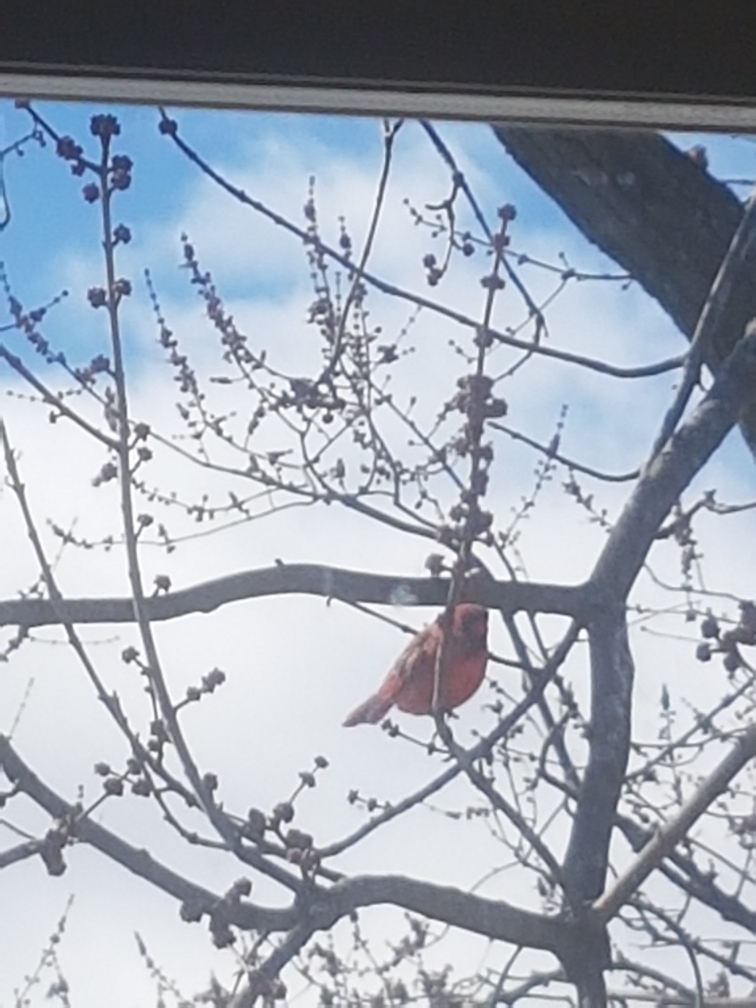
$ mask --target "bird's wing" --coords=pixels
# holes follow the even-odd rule
[[[391,683],[391,690],[394,694],[410,680],[421,674],[427,669],[432,671],[434,667],[440,639],[440,628],[437,623],[433,623],[417,634],[399,656],[395,662],[386,680],[387,688]]]

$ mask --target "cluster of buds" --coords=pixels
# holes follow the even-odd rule
[[[87,168],[87,164],[84,158],[82,147],[78,144],[69,136],[59,137],[56,146],[56,152],[58,156],[67,161],[71,162],[71,172],[76,176],[82,176]]]
[[[258,808],[251,808],[244,823],[241,828],[241,832],[244,837],[255,842],[262,841],[266,832],[274,833],[284,844],[287,861],[300,867],[303,872],[311,873],[319,866],[320,858],[311,835],[297,828],[292,828],[285,831],[281,828],[293,820],[295,812],[292,802],[280,802],[273,810],[269,818]]]
[[[246,876],[236,880],[221,898],[213,902],[205,900],[200,896],[187,898],[180,906],[180,916],[183,921],[194,923],[199,922],[206,913],[209,917],[209,928],[214,944],[217,948],[227,948],[235,942],[236,937],[231,929],[231,923],[238,916],[237,912],[242,900],[250,895],[252,890],[252,883]]]
[[[506,401],[493,395],[493,379],[486,375],[471,374],[463,376],[456,381],[458,390],[445,408],[446,413],[456,409],[468,416],[473,424],[480,424],[484,419],[501,418],[507,414],[508,409]]]
[[[328,767],[328,760],[319,754],[314,760],[313,770],[303,771],[299,774],[299,782],[290,799],[276,804],[269,817],[256,807],[250,809],[240,831],[242,836],[257,843],[263,840],[267,831],[283,842],[288,862],[298,865],[304,873],[313,873],[320,865],[320,857],[314,846],[314,841],[311,835],[295,828],[284,830],[295,818],[295,800],[303,790],[316,787],[317,781],[317,773]]]
[[[293,407],[299,410],[306,409],[323,411],[322,418],[323,422],[331,422],[333,418],[333,413],[343,410],[346,404],[341,398],[335,395],[331,389],[324,388],[315,381],[305,378],[290,378],[289,383],[290,391],[282,393],[277,400],[277,405],[283,408]]]
[[[367,812],[384,811],[391,807],[389,802],[380,802],[376,797],[363,797],[357,789],[351,789],[347,795],[347,802],[351,805],[356,805],[364,807]],[[391,723],[386,720],[381,727],[385,729],[386,725]]]
[[[189,686],[186,691],[185,700],[176,705],[176,710],[188,703],[196,702],[200,700],[203,695],[208,695],[214,692],[216,688],[223,684],[226,680],[226,676],[224,672],[217,667],[203,676],[199,686]]]
[[[158,130],[162,135],[171,136],[177,135],[178,131],[178,123],[164,114],[158,125]]]
[[[102,140],[108,140],[114,136],[120,135],[120,125],[116,117],[111,114],[97,114],[92,117],[90,121],[90,131],[93,137],[98,137]]]
[[[507,411],[507,403],[493,394],[494,382],[490,377],[480,374],[471,374],[458,378],[456,394],[444,406],[440,419],[455,410],[464,414],[467,419],[460,432],[450,443],[450,448],[461,458],[470,456],[474,460],[469,485],[462,493],[459,502],[448,512],[451,524],[440,527],[438,538],[442,544],[456,550],[462,541],[471,541],[477,537],[489,535],[493,519],[492,513],[480,509],[479,501],[487,492],[489,480],[488,472],[493,459],[493,449],[490,443],[481,443],[484,420],[504,416]]]
[[[133,164],[130,158],[126,155],[114,155],[112,159],[109,171],[110,177],[110,184],[112,189],[122,191],[128,189],[131,183],[131,172]]]
[[[213,282],[212,276],[208,271],[201,269],[194,247],[186,234],[182,234],[184,266],[190,273],[191,283],[196,286],[204,302],[207,316],[221,336],[221,343],[227,350],[223,356],[224,361],[232,360],[243,367],[255,370],[265,367],[266,354],[264,350],[257,356],[248,347],[247,336],[239,330],[232,316],[225,311],[223,302]],[[166,330],[165,335],[161,333],[161,343],[167,347],[177,345],[170,332]],[[170,362],[178,364],[178,359]]]
[[[433,287],[437,286],[444,275],[448,266],[448,256],[444,264],[439,264],[435,253],[429,252],[423,256],[422,264],[426,271],[426,280],[429,286]],[[452,235],[452,247],[459,249],[466,258],[472,256],[476,250],[470,232],[466,232],[459,237]],[[415,219],[419,221],[420,217]]]
[[[118,475],[118,467],[114,461],[109,461],[104,463],[100,470],[92,479],[92,486],[97,487],[105,483],[116,479]]]
[[[108,306],[108,295],[106,289],[98,286],[90,288],[87,292],[87,299],[92,307],[95,309]],[[132,284],[127,278],[120,278],[115,281],[112,290],[112,301],[116,305],[125,297],[129,296],[132,292]]]
[[[138,796],[145,797],[149,796],[152,790],[151,783],[145,775],[143,766],[139,759],[133,756],[127,760],[125,772],[120,774],[113,770],[107,762],[98,762],[94,768],[95,774],[104,778],[103,785],[103,790],[106,795],[119,798],[124,793],[125,785],[129,784],[131,793]]]
[[[250,880],[244,877],[235,881],[224,895],[209,911],[209,928],[215,947],[220,948],[227,948],[235,942],[236,937],[231,929],[230,922],[234,911],[241,902],[242,898],[249,896],[252,890],[252,884]]]
[[[461,235],[461,241],[460,250],[465,257],[469,257],[473,255],[475,251],[475,247],[473,243],[471,232],[467,231]]]
[[[8,282],[0,263],[0,280],[8,297],[8,305],[10,313],[13,318],[15,327],[19,329],[36,352],[41,355],[47,363],[65,363],[65,358],[61,352],[54,352],[51,348],[49,341],[38,332],[36,327],[44,318],[49,308],[69,295],[65,289],[48,307],[42,307],[26,312],[18,299],[10,293]]]
[[[286,849],[286,857],[289,862],[300,867],[303,873],[312,873],[320,865],[320,855],[314,847],[314,841],[311,835],[297,829],[289,829],[283,838]]]
[[[451,528],[452,539],[457,539],[457,532],[465,531],[467,536],[471,540],[489,531],[493,521],[493,516],[491,512],[483,510],[477,504],[477,493],[467,490],[462,492],[460,502],[452,506],[449,511],[449,517],[454,524]]]
[[[56,877],[60,876],[65,872],[66,866],[63,856],[63,849],[68,841],[70,832],[69,823],[61,822],[47,832],[39,850],[41,856],[49,875]]]
[[[89,387],[94,385],[98,374],[111,374],[110,361],[105,355],[99,354],[90,360],[89,364],[85,367],[75,369],[75,375],[82,384]]]
[[[443,275],[444,269],[438,265],[436,257],[433,253],[427,253],[423,259],[423,265],[427,272],[427,283],[431,286],[436,286],[439,282]]]
[[[716,652],[723,655],[723,664],[728,673],[733,673],[745,664],[738,646],[756,646],[756,604],[751,601],[742,601],[740,605],[740,617],[738,623],[730,629],[722,631],[718,620],[710,611],[701,622],[701,633],[704,640],[697,646],[696,656],[699,661],[708,662]]]
[[[131,170],[133,166],[130,158],[126,155],[115,155],[112,159],[110,168],[108,169],[109,187],[110,191],[118,190],[122,191],[128,189],[131,184]],[[98,201],[102,195],[100,186],[94,182],[89,182],[82,187],[82,194],[85,201],[92,204]],[[129,242],[131,234],[128,228],[122,224],[117,226],[113,235],[114,241]]]
[[[147,423],[139,422],[133,426],[133,439],[131,447],[136,449],[137,461],[132,470],[133,473],[143,463],[150,461],[153,457],[152,450],[145,444],[139,442],[145,442],[151,433],[150,427]],[[165,590],[169,590],[166,586]]]

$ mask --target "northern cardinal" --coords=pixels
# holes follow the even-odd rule
[[[352,712],[344,722],[344,727],[363,723],[378,723],[394,705],[405,712],[417,715],[428,715],[432,713],[433,686],[437,657],[443,634],[440,615],[436,621],[417,634],[398,658],[377,692]],[[454,609],[449,642],[445,654],[445,667],[440,689],[440,710],[446,712],[461,705],[473,695],[482,683],[488,656],[487,645],[488,611],[478,604],[460,603]]]

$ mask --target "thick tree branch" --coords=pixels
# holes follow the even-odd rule
[[[538,128],[500,125],[493,130],[515,160],[560,207],[585,236],[619,264],[663,307],[690,340],[718,271],[744,211],[735,194],[661,136],[648,132]],[[756,249],[748,251],[740,281],[734,285],[705,355],[705,363],[717,374],[750,319],[756,315],[756,288],[750,279],[756,273]],[[756,451],[756,402],[740,418],[741,429],[752,451]]]
[[[625,269],[668,313],[690,339],[699,319],[706,297],[740,220],[742,209],[736,196],[662,136],[648,131],[561,129],[499,125],[493,131],[512,157],[558,205],[583,234]],[[756,314],[756,292],[738,289],[727,325],[730,331],[741,332],[749,318]],[[717,355],[724,360],[735,342],[731,337]]]
[[[591,657],[591,692],[590,751],[565,862],[565,871],[571,885],[586,899],[596,899],[604,887],[610,836],[626,768],[630,742],[633,665],[627,638],[625,607],[627,596],[646,557],[660,525],[674,502],[728,433],[756,387],[756,327],[753,323],[697,409],[648,466],[616,523],[589,579],[606,604],[588,626]]]
[[[668,854],[668,862],[660,862],[659,869],[666,878],[685,893],[714,910],[724,920],[735,923],[756,935],[756,912],[748,908],[737,898],[723,891],[715,882],[710,874],[701,870],[690,857],[684,855],[677,849]],[[614,818],[615,825],[623,834],[634,851],[638,853],[648,844],[655,834],[627,816],[617,813]],[[573,788],[542,770],[543,777],[573,800],[577,797]]]
[[[688,895],[708,906],[720,915],[722,919],[739,925],[752,934],[756,934],[756,911],[750,909],[743,904],[740,899],[725,892],[716,884],[712,876],[698,867],[691,857],[683,855],[679,850],[671,850],[668,855],[668,862],[660,861],[658,868],[666,878]],[[627,816],[617,815],[615,824],[623,833],[635,852],[639,853],[655,836],[653,832],[640,826]]]
[[[711,355],[711,347],[721,340],[722,319],[727,317],[734,289],[746,282],[752,281],[754,263],[750,254],[756,245],[756,200],[752,195],[746,206],[740,222],[712,285],[691,339],[691,347],[682,377],[673,402],[666,415],[652,452],[652,457],[658,453],[672,434],[682,416],[690,396],[700,377],[701,368],[707,357]]]
[[[0,869],[5,868],[12,864],[22,860],[39,855],[43,846],[43,842],[38,840],[31,840],[0,852]]]
[[[566,921],[541,915],[514,907],[505,902],[484,898],[450,887],[440,886],[400,876],[369,876],[365,875],[336,883],[329,891],[324,903],[310,907],[310,919],[318,922],[318,927],[329,928],[339,918],[360,907],[383,904],[392,904],[422,915],[496,940],[556,952],[560,951],[569,943],[570,927]]]
[[[589,629],[591,680],[591,712],[588,762],[584,774],[563,871],[570,887],[584,901],[597,897],[603,889],[608,862],[609,845],[616,809],[626,770],[630,742],[633,674],[634,668],[628,641],[624,606],[593,621]]]
[[[444,605],[448,594],[448,578],[408,578],[367,573],[311,564],[280,564],[273,567],[238,573],[144,600],[145,614],[150,621],[168,620],[194,612],[207,613],[231,602],[257,597],[284,594],[306,594],[351,602],[393,605]],[[489,581],[483,578],[471,578],[465,589],[465,598],[507,612],[542,612],[584,618],[592,597],[590,589],[580,585],[574,586]],[[118,623],[135,621],[131,598],[63,599],[58,607],[71,623]],[[0,626],[17,625],[28,627],[56,624],[61,620],[49,600],[36,599],[0,600]]]
[[[690,858],[682,856],[679,852],[674,851],[669,854],[671,864],[663,861],[657,866],[665,877],[687,895],[701,902],[716,912],[723,920],[738,924],[752,934],[756,934],[756,913],[744,905],[740,899],[725,892],[715,883],[710,875],[700,870]]]

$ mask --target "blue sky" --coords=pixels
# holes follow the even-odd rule
[[[258,235],[260,247],[276,229],[216,191],[207,196],[208,184],[167,138],[157,132],[158,112],[150,107],[113,107],[122,127],[113,149],[127,151],[135,164],[131,189],[117,198],[115,216],[130,227],[134,239],[122,256],[135,289],[135,299],[145,303],[144,267],[153,273],[160,298],[191,304],[191,293],[180,268],[180,231],[186,226],[205,267],[214,270],[226,298],[272,302],[288,297],[305,276],[304,256],[295,239],[288,239],[292,268],[283,270],[279,261],[239,254],[219,258],[217,244],[224,236],[217,228],[210,244],[207,231],[214,209],[195,223],[191,213],[203,194],[237,217],[240,226]],[[43,150],[31,143],[22,159],[10,154],[4,162],[6,183],[13,218],[0,237],[0,261],[4,261],[14,290],[27,307],[45,303],[66,287],[71,287],[71,298],[47,318],[48,335],[64,341],[70,357],[80,352],[86,359],[97,339],[98,320],[82,309],[87,288],[100,282],[95,244],[99,242],[99,214],[81,198],[82,179],[71,176],[67,166],[49,147]],[[301,225],[309,173],[319,176],[333,163],[343,163],[368,178],[377,176],[383,155],[378,121],[349,117],[174,109],[183,137],[234,183],[257,178],[256,169],[290,173],[292,181],[286,191],[269,190],[268,205]],[[533,235],[541,237],[556,265],[558,252],[565,251],[577,269],[616,272],[618,268],[575,232],[556,205],[517,167],[485,124],[439,123],[437,128],[467,172],[489,221],[494,221],[496,208],[504,201],[514,203],[519,213],[512,247],[533,252]],[[79,104],[41,103],[38,109],[61,135],[71,135],[91,154],[95,149],[88,127],[92,109]],[[419,155],[430,159],[430,144],[417,126],[408,124],[399,138],[396,156],[398,182],[392,196],[397,206],[403,196],[402,175]],[[27,130],[28,116],[7,101],[0,103],[0,121],[8,143]],[[326,209],[324,232],[336,243],[336,215],[342,210],[336,199]],[[418,255],[406,286],[428,293]],[[442,198],[449,192],[445,172],[438,172],[438,183],[426,196],[428,203]],[[152,358],[145,343],[139,351],[126,346],[137,368]],[[543,289],[543,277],[534,268],[522,267],[523,279]],[[637,302],[642,296],[631,290],[624,300]],[[400,210],[398,220],[410,221],[406,210]]]
[[[69,175],[67,164],[34,144],[26,147],[24,159],[10,155],[5,162],[6,183],[13,214],[13,224],[0,235],[0,253],[32,298],[49,296],[45,280],[62,242],[72,251],[89,249],[97,215],[76,196],[82,181]],[[294,139],[301,149],[327,150],[335,158],[346,155],[352,164],[378,168],[381,156],[380,128],[377,120],[319,115],[182,109],[173,111],[180,123],[182,135],[207,157],[230,173],[248,168],[274,138]],[[133,188],[119,199],[118,207],[137,235],[140,221],[171,221],[182,207],[198,173],[157,130],[158,114],[152,107],[110,106],[121,123],[121,134],[113,148],[127,150],[135,163]],[[497,180],[496,197],[506,194],[531,226],[553,226],[561,215],[551,202],[511,161],[486,124],[439,123],[437,128],[453,149],[470,151],[479,170]],[[72,103],[40,103],[37,108],[60,134],[73,136],[90,153],[96,150],[88,129],[92,108]],[[0,123],[4,123],[6,144],[27,130],[28,116],[7,100],[0,102]],[[495,210],[495,203],[483,193],[481,201],[490,217]]]

